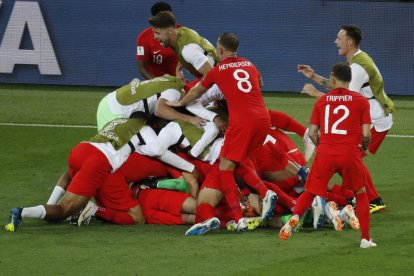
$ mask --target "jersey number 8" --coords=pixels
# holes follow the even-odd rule
[[[244,70],[240,69],[238,69],[234,71],[233,76],[238,82],[237,81],[237,86],[239,90],[245,93],[247,93],[251,91],[252,87],[252,85],[250,81],[249,82],[249,77],[250,77],[249,73]]]

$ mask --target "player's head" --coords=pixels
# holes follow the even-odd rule
[[[341,87],[348,87],[348,85],[352,78],[352,75],[350,66],[346,63],[337,63],[332,66],[330,77],[330,81],[334,88]]]
[[[172,13],[172,7],[166,2],[164,2],[160,1],[162,2],[157,2],[152,5],[151,10],[151,14],[154,16],[158,14],[159,12],[164,11],[171,11]]]
[[[151,18],[148,19],[148,21],[151,26],[154,33],[154,38],[159,41],[162,45],[164,47],[174,46],[175,41],[176,37],[176,19],[174,15],[171,11],[161,11]]]
[[[235,34],[227,32],[222,32],[224,33],[221,33],[217,41],[216,53],[220,60],[222,60],[223,56],[230,55],[236,55],[239,45],[239,40]]]
[[[336,44],[339,49],[339,55],[343,56],[347,55],[350,49],[354,50],[359,48],[359,45],[362,39],[362,33],[361,29],[357,26],[353,25],[342,25],[340,30],[335,41]]]

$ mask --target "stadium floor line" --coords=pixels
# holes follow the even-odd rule
[[[0,126],[14,126],[33,127],[46,127],[65,128],[96,128],[96,126],[82,125],[70,125],[50,124],[33,124],[13,123],[1,123],[0,121]],[[414,138],[414,135],[404,135],[392,134],[388,134],[387,137],[398,138]],[[291,132],[286,132],[289,134],[294,134]]]

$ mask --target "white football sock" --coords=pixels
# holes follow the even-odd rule
[[[65,191],[62,187],[58,186],[55,186],[47,202],[47,205],[56,205],[65,192]]]
[[[27,218],[25,217],[34,218],[44,219],[46,214],[46,210],[44,206],[42,205],[37,205],[39,206],[23,208],[21,214],[22,218]]]

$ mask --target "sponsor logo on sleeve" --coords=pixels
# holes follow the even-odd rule
[[[141,55],[140,56],[144,55],[144,47],[142,46],[137,46],[137,55]]]

